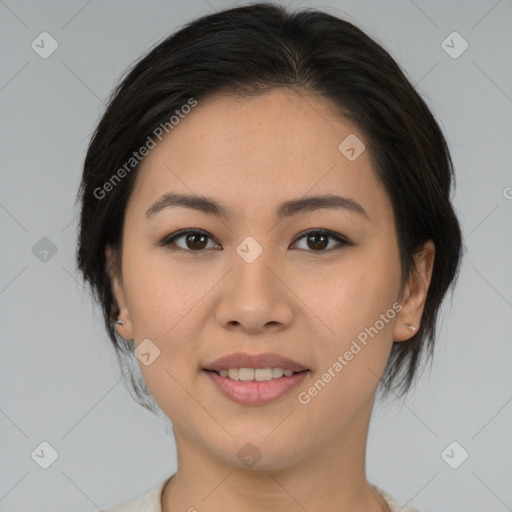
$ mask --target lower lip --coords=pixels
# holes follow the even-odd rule
[[[296,373],[288,377],[283,377],[266,381],[247,381],[235,380],[220,376],[215,371],[205,371],[205,372],[222,394],[235,402],[246,405],[262,405],[273,401],[283,396],[298,386],[303,380],[309,371],[308,370]]]

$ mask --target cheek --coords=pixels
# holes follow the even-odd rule
[[[126,282],[125,287],[129,301],[128,305],[137,349],[147,339],[151,340],[157,348],[151,346],[157,355],[148,366],[138,359],[140,371],[147,386],[159,406],[177,425],[187,420],[188,406],[182,406],[192,401],[189,394],[191,374],[197,365],[197,359],[194,355],[199,337],[193,330],[199,328],[198,323],[194,322],[199,295],[204,295],[211,286],[207,281],[199,285],[193,273],[183,273],[147,255],[139,257],[135,252],[126,261]]]
[[[158,357],[148,366],[139,361],[139,366],[144,379],[158,403],[160,390],[165,390],[164,395],[171,405],[188,398],[180,392],[180,384],[186,386],[193,370],[197,364],[197,355],[193,357],[200,337],[198,333],[201,328],[200,322],[205,316],[201,300],[215,284],[215,276],[205,274],[198,278],[197,272],[184,271],[182,266],[171,264],[170,259],[161,253],[157,257],[149,251],[132,246],[132,251],[128,252],[123,265],[126,296],[136,348],[147,338],[157,346]]]
[[[336,279],[331,279],[324,293],[317,297],[317,308],[323,301],[322,319],[334,332],[323,338],[322,347],[315,374],[301,390],[301,405],[298,410],[303,420],[313,428],[322,428],[326,435],[334,435],[340,424],[348,423],[358,410],[371,402],[388,360],[392,344],[393,327],[397,311],[393,308],[399,284],[399,264],[391,250],[388,256],[375,257],[371,254],[357,259],[348,271],[340,272]]]
[[[127,254],[124,264],[124,279],[127,302],[136,341],[148,337],[163,341],[167,336],[171,336],[173,327],[184,318],[194,307],[198,296],[204,288],[203,295],[208,290],[207,282],[198,283],[193,272],[187,272],[179,265],[173,264],[169,258],[162,252],[156,253],[134,246],[132,251],[127,250]]]
[[[395,302],[400,282],[400,270],[398,256],[391,246],[388,250],[376,251],[362,251],[342,265],[335,270],[330,269],[329,278],[325,277],[316,289],[310,289],[309,296],[314,303],[315,311],[321,311],[320,316],[336,335],[338,339],[345,340],[352,339],[367,327],[374,324]]]
[[[397,248],[392,244],[381,243],[379,250],[364,250],[337,272],[335,278],[331,278],[325,292],[317,298],[317,309],[323,301],[322,320],[335,332],[324,339],[321,360],[316,377],[328,382],[328,393],[321,392],[322,398],[316,401],[315,407],[319,407],[328,402],[335,402],[347,407],[350,402],[355,408],[361,400],[365,401],[371,397],[387,364],[393,341],[393,329],[399,305],[396,301],[400,280],[400,266]],[[335,407],[329,414],[340,414]],[[330,370],[336,377],[324,374]],[[323,389],[321,381],[318,386]]]

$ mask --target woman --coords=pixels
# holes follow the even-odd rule
[[[438,308],[457,276],[462,249],[461,230],[450,200],[453,170],[445,139],[431,112],[389,54],[353,24],[314,9],[292,13],[274,4],[255,4],[222,11],[197,19],[163,41],[138,62],[117,87],[88,147],[79,195],[81,215],[77,262],[102,307],[106,328],[123,367],[136,357],[144,380],[131,382],[140,404],[156,412],[160,408],[173,424],[179,469],[140,498],[108,511],[257,510],[329,510],[357,512],[410,511],[365,477],[365,455],[369,422],[377,392],[407,394],[425,357],[433,356]]]

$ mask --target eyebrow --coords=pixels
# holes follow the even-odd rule
[[[305,197],[284,202],[277,207],[275,214],[278,219],[281,219],[295,215],[299,213],[305,213],[322,209],[335,209],[342,210],[360,215],[369,220],[369,216],[365,209],[356,201],[353,199],[336,195],[328,195],[313,196]],[[170,192],[163,195],[149,207],[145,214],[148,219],[158,212],[168,208],[179,207],[183,207],[192,209],[227,220],[235,216],[232,211],[213,199],[204,196],[196,195],[190,195]]]

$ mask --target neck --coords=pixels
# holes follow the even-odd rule
[[[178,427],[174,427],[178,457],[178,471],[165,487],[162,497],[162,512],[171,512],[182,510],[207,510],[211,512],[233,512],[241,510],[250,510],[254,512],[294,511],[323,512],[330,510],[341,512],[389,512],[383,498],[367,483],[365,471],[366,444],[371,410],[370,406],[360,414],[350,427],[336,436],[335,442],[323,442],[320,450],[316,447],[294,464],[282,465],[267,463],[267,467],[260,463],[251,469],[242,468],[207,450],[195,440],[188,437]]]

